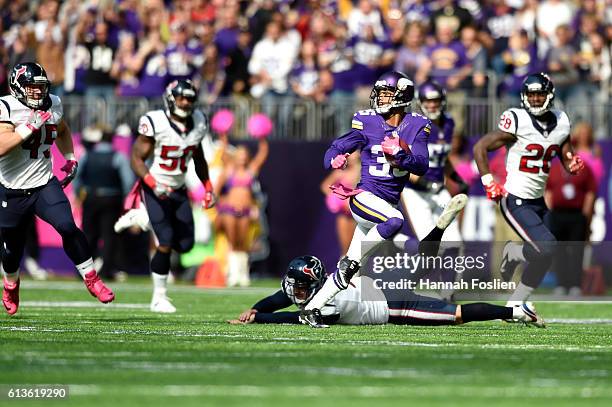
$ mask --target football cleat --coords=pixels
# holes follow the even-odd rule
[[[176,309],[173,305],[168,297],[164,295],[154,295],[150,305],[150,311],[158,313],[175,313]]]
[[[463,194],[458,194],[453,197],[447,204],[442,213],[438,219],[436,223],[436,227],[440,229],[445,230],[456,217],[459,212],[464,208],[466,204],[468,199],[467,195]]]
[[[535,326],[539,328],[545,328],[545,322],[542,317],[541,317],[536,313],[535,306],[530,302],[525,302],[518,306],[523,315],[516,318],[519,322],[523,322],[527,325],[531,325]]]
[[[332,278],[334,279],[334,283],[341,289],[347,289],[349,285],[351,280],[359,271],[360,267],[360,263],[357,261],[349,259],[346,255],[340,259],[338,263],[336,272],[332,274]]]
[[[150,224],[148,214],[145,208],[143,207],[141,208],[131,209],[119,218],[114,225],[114,229],[117,234],[128,228],[135,226],[139,227],[143,231],[148,231],[150,228]]]
[[[309,325],[314,328],[329,328],[329,326],[323,323],[322,315],[319,309],[313,308],[315,309],[307,310],[305,309],[301,311],[298,319],[302,324]]]
[[[20,282],[19,278],[15,283],[10,283],[5,277],[4,282],[4,287],[2,299],[3,304],[6,310],[9,315],[13,315],[17,312],[19,304],[19,288]]]
[[[114,294],[104,283],[97,274],[95,270],[88,272],[84,277],[84,282],[88,290],[92,296],[96,297],[99,301],[103,303],[107,303],[112,302],[115,298]]]
[[[512,257],[510,250],[511,246],[518,243],[511,241],[507,241],[503,247],[502,256],[502,260],[500,266],[500,273],[502,278],[505,282],[512,280],[515,271],[518,266],[522,261],[521,259],[517,259]]]

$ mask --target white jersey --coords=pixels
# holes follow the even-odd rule
[[[208,124],[206,116],[201,111],[194,111],[191,117],[193,121],[192,126],[184,131],[179,128],[180,124],[171,121],[163,110],[156,110],[147,113],[140,118],[138,132],[142,135],[153,138],[155,142],[153,161],[149,168],[150,173],[158,181],[165,184],[174,189],[182,188],[185,183],[185,176],[189,164],[192,159],[193,155],[208,132]]]
[[[549,174],[551,162],[554,157],[561,155],[561,147],[568,139],[570,132],[570,122],[566,113],[556,109],[551,110],[556,120],[545,129],[543,124],[538,122],[524,109],[512,108],[505,111],[502,115],[498,127],[502,131],[516,135],[516,141],[507,146],[506,165],[507,176],[504,188],[511,194],[524,199],[542,198]]]
[[[11,189],[29,189],[39,187],[47,184],[53,176],[51,154],[51,147],[57,137],[57,128],[63,116],[63,110],[60,98],[54,95],[50,95],[52,104],[48,111],[53,114],[40,130],[35,132],[22,143],[0,158],[0,183],[5,187]],[[16,127],[26,122],[33,111],[11,95],[0,97],[0,122],[11,123]]]
[[[387,324],[389,317],[389,311],[386,299],[382,291],[374,288],[373,280],[369,277],[364,276],[360,277],[353,277],[348,288],[339,292],[331,301],[321,309],[322,315],[328,315],[339,314],[338,324],[353,325],[374,325]],[[362,299],[362,282],[365,278],[364,284],[367,284],[367,288],[366,299]]]

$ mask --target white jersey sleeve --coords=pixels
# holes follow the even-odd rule
[[[500,117],[498,125],[498,129],[504,132],[512,134],[516,136],[518,128],[518,117],[516,112],[512,109],[507,109],[509,110],[504,111]]]
[[[150,137],[154,137],[154,127],[153,122],[151,118],[148,114],[144,114],[146,115],[141,116],[139,120],[138,129],[138,133],[145,136]]]
[[[0,98],[0,123],[2,122],[7,123],[11,123],[10,116],[10,107],[8,103],[2,98]]]

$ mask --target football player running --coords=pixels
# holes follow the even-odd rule
[[[208,166],[203,153],[201,141],[209,132],[207,117],[200,111],[195,109],[198,91],[190,80],[178,80],[169,84],[163,96],[165,109],[148,112],[140,118],[138,131],[139,135],[133,147],[131,163],[134,171],[141,180],[143,199],[158,244],[150,264],[154,290],[150,308],[152,312],[173,313],[176,309],[167,296],[167,281],[170,268],[171,249],[183,254],[194,246],[194,222],[192,212],[185,185],[185,175],[189,163],[193,158],[196,172],[205,189],[204,208],[208,209],[214,205],[214,195],[208,172]],[[153,160],[149,167],[145,162],[152,154]]]
[[[333,191],[349,199],[350,209],[357,225],[347,253],[338,263],[337,269],[303,310],[300,316],[300,321],[313,327],[323,327],[320,309],[339,292],[347,289],[352,278],[358,273],[362,259],[382,242],[393,238],[403,226],[404,217],[397,207],[401,194],[410,173],[422,176],[427,172],[429,162],[427,143],[431,127],[431,121],[420,114],[406,112],[414,96],[414,86],[412,81],[402,73],[393,71],[384,74],[376,81],[370,96],[371,109],[359,111],[353,116],[351,130],[334,141],[325,153],[324,164],[326,169],[344,169],[347,164],[347,157],[356,150],[361,151],[361,179],[354,191],[337,185]],[[369,250],[361,250],[366,243]]]
[[[102,282],[94,268],[91,250],[83,233],[75,224],[70,204],[63,190],[72,180],[76,174],[78,164],[75,157],[70,129],[63,118],[63,110],[60,98],[49,93],[50,82],[43,67],[36,63],[27,62],[15,65],[10,73],[9,80],[10,95],[0,97],[0,225],[2,236],[1,256],[4,275],[3,305],[9,315],[16,314],[19,304],[19,265],[23,255],[28,223],[34,215],[48,223],[60,234],[65,252],[76,267],[91,295],[104,303],[112,302],[115,297],[113,292]],[[52,174],[51,146],[55,143],[67,162],[61,169],[67,175],[60,181]]]
[[[446,111],[446,93],[443,87],[433,81],[426,81],[417,88],[417,99],[421,112],[431,120],[432,124],[428,142],[429,160],[429,168],[423,176],[410,174],[410,183],[402,190],[401,200],[411,226],[418,240],[422,241],[434,229],[437,220],[451,200],[451,196],[444,184],[445,176],[458,183],[461,191],[467,191],[467,186],[455,171],[448,159],[455,124],[453,119]],[[442,232],[446,229],[443,240],[451,242],[461,242],[461,237],[457,222],[453,221],[447,228],[438,228]],[[468,197],[464,195],[459,199],[454,199],[453,204],[463,207]],[[440,232],[439,239],[443,237]]]
[[[528,299],[534,289],[538,287],[550,265],[556,240],[547,225],[549,212],[544,201],[543,195],[552,159],[558,155],[568,173],[576,174],[584,168],[583,160],[573,152],[570,140],[570,122],[566,112],[553,108],[554,86],[549,77],[542,72],[526,76],[521,89],[521,108],[510,108],[503,113],[496,130],[484,136],[474,147],[474,155],[488,199],[500,203],[502,213],[507,222],[527,244],[507,242],[503,249],[501,268],[502,277],[507,280],[511,279],[515,269],[522,261],[527,263],[520,282],[508,301],[508,305],[520,304]],[[507,174],[506,182],[503,186],[495,182],[489,170],[487,153],[503,146],[507,146],[506,166]]]
[[[457,305],[436,299],[419,295],[409,290],[402,290],[402,299],[387,300],[392,297],[374,286],[372,278],[365,276],[352,279],[348,288],[340,292],[328,303],[321,308],[321,321],[326,324],[371,325],[391,323],[401,325],[451,325],[477,321],[508,319],[542,328],[546,326],[543,320],[530,305],[524,304],[519,307],[509,307],[483,303],[476,303]],[[282,323],[299,324],[300,311],[287,311],[275,312],[295,304],[300,310],[305,308],[322,288],[327,280],[324,266],[320,260],[313,256],[307,255],[295,258],[289,264],[281,284],[281,290],[259,301],[240,315],[237,319],[228,321],[232,324],[267,323]]]

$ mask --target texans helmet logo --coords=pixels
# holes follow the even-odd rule
[[[21,68],[16,71],[13,81],[14,81],[14,84],[18,84],[18,78],[23,74],[26,72],[27,68],[26,66],[22,66]]]
[[[304,267],[303,269],[303,273],[311,277],[315,280],[319,280],[319,279],[314,272],[312,268]]]

